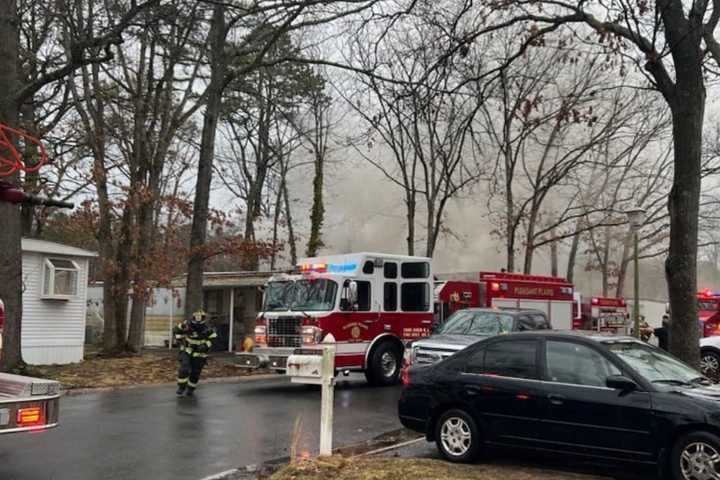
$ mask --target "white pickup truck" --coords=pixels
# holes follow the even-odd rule
[[[55,381],[10,374],[0,373],[0,435],[31,431],[41,431],[58,426],[60,384]]]

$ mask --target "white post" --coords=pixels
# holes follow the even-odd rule
[[[233,351],[233,342],[234,320],[234,308],[235,288],[231,287],[230,291],[229,320],[229,330],[228,349],[229,353]]]
[[[168,345],[169,349],[173,349],[172,348],[174,337],[173,333],[174,325],[174,306],[175,300],[174,293],[173,289],[170,289],[170,313],[169,340]]]
[[[334,365],[335,351],[334,346],[327,345],[323,346],[322,367],[321,413],[320,440],[320,456],[332,456],[332,451],[333,414],[334,398]]]

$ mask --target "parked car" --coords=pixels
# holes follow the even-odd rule
[[[714,380],[720,380],[720,336],[711,336],[711,337],[700,338],[701,359],[700,368],[703,374]]]
[[[399,404],[399,417],[404,426],[425,434],[428,441],[435,441],[441,454],[452,462],[469,462],[477,458],[487,446],[537,450],[619,463],[630,462],[657,466],[677,480],[720,479],[720,389],[697,371],[662,350],[632,338],[567,332],[534,331],[493,337],[479,342],[449,358],[431,366],[415,366],[403,371],[403,389]]]
[[[526,330],[551,329],[551,325],[545,313],[539,310],[529,309],[505,308],[500,309],[490,308],[468,308],[454,313],[427,338],[413,343],[406,351],[406,364],[431,364],[448,357],[474,343],[491,336]]]

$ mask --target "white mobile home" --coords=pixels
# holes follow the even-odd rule
[[[72,363],[82,361],[85,331],[89,261],[97,253],[52,242],[34,239],[22,239],[23,294],[22,343],[22,354],[25,362],[36,365]]]

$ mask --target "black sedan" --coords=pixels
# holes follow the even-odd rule
[[[720,387],[713,385],[697,371],[659,349],[631,338],[537,331],[504,335],[481,341],[443,361],[431,366],[411,368],[403,372],[404,387],[399,404],[399,418],[406,427],[424,433],[429,441],[435,441],[441,454],[450,461],[467,462],[475,460],[486,447],[507,447],[559,453],[583,458],[653,465],[672,478],[687,480],[720,480]]]

